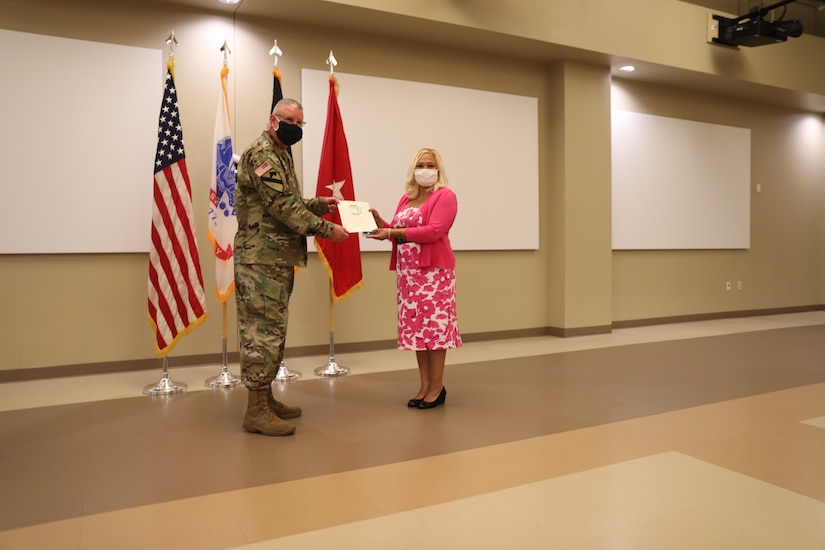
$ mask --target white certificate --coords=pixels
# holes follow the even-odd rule
[[[368,203],[360,201],[348,201],[344,200],[338,202],[338,210],[341,220],[342,226],[350,233],[366,232],[375,230],[377,227]]]

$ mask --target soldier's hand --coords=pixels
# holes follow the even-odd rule
[[[339,199],[334,197],[330,197],[326,198],[326,204],[328,213],[337,210],[339,201]]]
[[[334,226],[334,230],[332,234],[329,238],[330,241],[335,242],[339,242],[344,240],[348,238],[349,236],[348,232],[340,225],[336,224]]]

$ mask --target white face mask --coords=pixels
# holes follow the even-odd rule
[[[415,169],[414,174],[415,179],[417,184],[424,187],[430,187],[434,185],[438,179],[438,169]]]

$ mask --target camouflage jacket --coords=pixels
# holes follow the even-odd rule
[[[295,171],[293,160],[288,151],[279,147],[266,130],[242,155],[238,168],[235,197],[238,228],[235,239],[234,262],[240,264],[253,264],[307,266],[307,247],[306,236],[316,235],[326,238],[333,234],[333,223],[319,217],[327,212],[326,198],[304,199]]]

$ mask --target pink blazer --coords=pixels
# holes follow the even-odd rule
[[[454,192],[447,188],[441,188],[429,195],[419,210],[422,216],[423,225],[405,229],[406,241],[421,244],[420,267],[455,268],[455,257],[451,247],[448,234],[457,214],[457,198]],[[393,238],[390,265],[391,271],[396,269],[398,242]],[[396,214],[405,208],[410,200],[405,193],[397,205]]]

